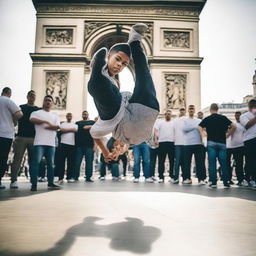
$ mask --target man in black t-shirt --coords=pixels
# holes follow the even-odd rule
[[[226,137],[233,133],[235,126],[227,117],[222,115],[218,114],[218,105],[214,103],[210,105],[210,111],[211,115],[203,119],[199,125],[199,129],[202,135],[204,135],[206,130],[207,136],[207,147],[209,166],[209,171],[210,187],[215,188],[217,187],[216,170],[216,160],[218,159],[219,163],[221,167],[223,183],[225,188],[229,188],[230,186],[228,182],[228,175],[227,158],[226,141]]]
[[[76,157],[75,171],[74,178],[77,181],[80,175],[80,171],[81,163],[84,156],[85,158],[86,168],[85,170],[86,182],[93,182],[92,178],[91,180],[93,168],[94,149],[94,141],[89,131],[95,122],[91,120],[88,120],[89,115],[87,111],[82,111],[82,118],[84,119],[75,123],[78,125],[78,130],[75,135]]]
[[[34,105],[36,97],[35,91],[31,90],[27,93],[27,103],[20,106],[23,116],[18,122],[18,132],[13,144],[13,149],[14,155],[12,164],[11,169],[11,181],[10,188],[18,188],[17,179],[18,173],[20,169],[22,160],[25,152],[27,149],[28,154],[29,172],[31,167],[32,161],[32,151],[35,132],[34,124],[29,120],[31,113],[40,109],[40,108]]]

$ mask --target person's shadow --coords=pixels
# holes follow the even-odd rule
[[[67,230],[63,238],[58,241],[53,247],[45,251],[28,253],[17,253],[4,251],[0,251],[0,255],[4,256],[9,255],[16,256],[14,255],[23,256],[53,256],[51,255],[57,256],[64,255],[71,247],[75,241],[76,237],[102,237],[110,239],[110,247],[115,250],[124,251],[128,251],[137,254],[145,254],[150,252],[153,243],[158,239],[161,234],[161,229],[151,226],[145,226],[142,220],[137,218],[133,218],[127,217],[126,221],[107,225],[100,225],[95,222],[103,219],[96,217],[92,216],[90,217],[86,217],[83,222],[72,227]]]

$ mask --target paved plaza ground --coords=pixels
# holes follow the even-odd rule
[[[256,256],[256,191],[249,189],[234,187],[225,190],[221,184],[217,189],[211,189],[206,186],[198,186],[196,180],[192,186],[176,185],[171,184],[167,181],[163,184],[156,183],[152,184],[141,182],[135,185],[130,178],[116,183],[109,178],[105,181],[96,180],[92,183],[86,183],[82,180],[78,183],[64,183],[62,189],[53,191],[47,189],[47,183],[40,183],[37,192],[30,192],[30,184],[25,178],[21,178],[19,183],[20,189],[9,189],[9,179],[5,178],[3,183],[7,185],[7,189],[0,191],[0,225],[1,229],[0,244],[0,256],[22,256],[60,256],[130,256],[134,255],[167,256],[181,256],[185,255],[194,256],[204,255],[209,256]]]

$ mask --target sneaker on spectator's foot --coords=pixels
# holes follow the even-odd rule
[[[200,180],[198,183],[198,185],[206,185],[208,183],[204,180]]]
[[[230,184],[228,183],[224,183],[223,186],[224,184],[224,188],[230,188]]]
[[[192,183],[193,182],[189,179],[187,179],[183,181],[182,184],[185,185],[191,185]]]
[[[58,184],[63,184],[64,180],[63,182],[63,178],[62,180],[58,180]]]
[[[30,191],[37,191],[37,186],[36,185],[32,185]]]
[[[72,178],[68,179],[67,178],[67,183],[74,183],[76,181]]]
[[[98,178],[100,179],[98,180],[104,181],[106,179],[104,178],[106,177],[102,176]]]
[[[157,179],[158,178],[154,176],[150,177],[154,180],[152,181],[156,181]]]
[[[6,187],[7,186],[3,185],[0,181],[0,189],[5,189]]]
[[[170,181],[172,184],[178,184],[179,182],[179,180],[177,179],[172,178]]]
[[[252,189],[256,189],[256,183],[253,179],[251,182],[250,180],[250,186]]]
[[[60,189],[61,187],[53,183],[48,183],[48,188],[53,189]]]
[[[235,184],[240,187],[241,185],[242,187],[242,182],[240,181],[239,181]]]
[[[243,185],[241,186],[248,187],[249,187],[249,184],[247,180],[243,180],[241,184]]]
[[[85,182],[94,182],[94,180],[90,178],[89,179],[85,179]]]
[[[38,182],[46,182],[48,180],[45,178],[39,177],[38,180]]]
[[[150,177],[148,178],[147,178],[144,180],[148,183],[153,183],[155,181]]]
[[[211,188],[217,188],[217,184],[213,184],[211,181],[209,184],[210,189]]]
[[[234,183],[231,179],[229,183],[230,185],[234,185]]]
[[[18,185],[17,181],[12,182],[10,184],[10,188],[13,189],[18,189]]]
[[[139,181],[139,178],[134,178],[133,182],[136,183],[140,182]]]
[[[164,183],[164,179],[160,179],[159,178],[158,183]]]

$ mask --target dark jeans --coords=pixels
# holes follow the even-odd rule
[[[158,156],[159,160],[158,167],[159,178],[162,179],[164,179],[165,163],[166,155],[168,155],[169,163],[169,176],[172,177],[173,177],[173,172],[174,162],[175,152],[174,143],[172,142],[161,142],[159,143],[158,152]]]
[[[123,165],[123,176],[126,176],[127,164],[127,154],[126,153],[121,155],[120,154],[119,159],[122,161]]]
[[[245,157],[246,163],[246,169],[245,167],[246,175],[246,180],[249,181],[251,180],[256,181],[256,138],[253,139],[249,140],[248,140],[244,142]]]
[[[232,151],[233,157],[235,161],[235,170],[238,182],[242,182],[244,178],[244,147],[239,147],[237,148],[233,148]]]
[[[0,137],[0,181],[1,179],[5,173],[8,169],[8,163],[7,165],[8,160],[8,156],[11,148],[12,142],[13,140],[12,139]]]
[[[180,166],[182,171],[182,176],[184,180],[184,150],[184,145],[175,145],[175,158],[174,173],[174,177],[172,177],[176,180],[180,179],[179,178]]]
[[[156,161],[158,154],[158,148],[150,148],[150,168],[151,176],[155,176],[155,171]]]
[[[67,159],[67,179],[69,179],[73,178],[74,174],[75,160],[75,146],[61,143],[60,146],[60,157],[58,165],[58,174],[59,180],[62,180],[64,178],[65,168],[65,163]]]
[[[149,178],[150,176],[150,152],[149,147],[145,142],[143,143],[142,143],[133,147],[134,161],[134,176],[135,178],[139,178],[140,176],[140,170],[141,160],[142,158],[143,170],[143,171],[145,178]]]
[[[103,51],[99,51],[95,59],[90,79],[88,83],[88,90],[93,98],[100,117],[103,120],[109,120],[113,118],[118,112],[120,108],[121,102],[121,94],[116,86],[107,77],[102,74],[101,70],[105,63],[105,55]],[[135,68],[135,75],[136,77],[134,90],[132,96],[129,101],[131,103],[139,103],[159,111],[159,104],[156,98],[156,93],[154,85],[148,66],[146,57],[139,41],[135,41],[130,44],[133,59]]]
[[[209,165],[209,177],[210,183],[211,181],[213,185],[216,185],[217,181],[216,172],[216,162],[218,158],[222,173],[222,178],[224,185],[228,183],[228,174],[227,159],[227,155],[226,144],[214,142],[212,141],[208,141],[207,146],[208,157]]]
[[[39,172],[40,164],[41,161],[44,155],[47,165],[47,175],[48,183],[51,184],[53,183],[54,177],[54,163],[55,147],[42,145],[37,145],[33,147],[33,159],[31,173],[31,180],[32,186],[36,186],[37,184],[37,180]]]
[[[199,181],[204,180],[206,179],[206,175],[204,165],[204,149],[202,146],[204,145],[188,145],[184,146],[184,174],[183,178],[184,180],[189,179],[191,179],[191,164],[192,156],[194,153],[196,168],[196,175]]]
[[[230,181],[232,180],[233,172],[233,165],[232,160],[233,152],[232,148],[227,148],[227,160],[228,176],[228,180]]]
[[[94,153],[93,148],[89,148],[84,146],[79,146],[81,147],[76,147],[76,153],[75,168],[74,179],[78,179],[80,175],[80,171],[81,163],[84,156],[86,165],[85,168],[85,172],[86,180],[88,180],[92,177],[93,165]]]

